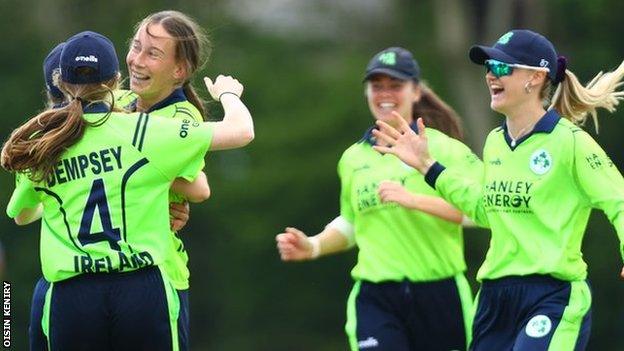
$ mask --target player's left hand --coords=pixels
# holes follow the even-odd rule
[[[621,276],[624,280],[624,268],[623,266],[621,273]]]
[[[172,231],[178,231],[182,229],[187,223],[190,217],[190,208],[188,202],[182,203],[170,203],[169,207],[170,215],[170,226]]]
[[[404,187],[400,183],[392,181],[384,181],[379,184],[378,193],[380,198],[382,202],[394,202],[404,207],[409,208],[415,208],[416,206],[415,202],[416,200],[414,196]]]

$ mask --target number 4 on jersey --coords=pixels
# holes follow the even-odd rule
[[[111,249],[119,251],[120,247],[118,243],[121,239],[119,228],[113,228],[103,180],[97,178],[93,183],[83,214],[78,235],[78,239],[83,246],[103,241],[108,241]],[[97,207],[102,228],[102,232],[91,233],[92,221]]]

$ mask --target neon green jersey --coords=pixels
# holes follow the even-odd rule
[[[375,282],[408,280],[415,281],[430,281],[452,277],[466,269],[463,252],[463,238],[461,226],[415,210],[408,209],[394,203],[381,203],[378,194],[378,189],[380,181],[389,180],[399,182],[411,192],[436,196],[440,196],[425,183],[422,175],[392,155],[382,155],[373,149],[369,131],[363,140],[353,145],[345,151],[339,162],[338,170],[341,181],[341,216],[354,225],[355,240],[359,249],[358,262],[351,272],[354,279]],[[432,153],[437,157],[465,169],[466,173],[479,177],[482,170],[482,163],[464,144],[432,129],[429,137]]]
[[[451,165],[438,176],[435,185],[442,195],[481,225],[489,225],[492,231],[490,247],[485,260],[478,273],[477,279],[493,279],[513,275],[548,274],[560,279],[571,281],[586,279],[587,266],[582,257],[581,248],[583,236],[591,209],[596,208],[603,210],[618,232],[620,241],[624,241],[624,179],[600,146],[584,131],[551,110],[536,124],[532,133],[522,139],[514,146],[504,127],[497,128],[488,135],[484,150],[485,174],[481,184],[463,178],[460,170]]]
[[[183,175],[197,173],[212,137],[212,125],[205,123],[186,122],[141,114],[112,113],[106,122],[98,127],[88,126],[81,140],[66,150],[51,176],[46,181],[34,184],[25,177],[17,177],[19,181],[7,208],[7,215],[14,217],[26,208],[33,208],[42,202],[44,207],[41,231],[41,260],[44,277],[51,282],[63,280],[82,273],[102,273],[134,270],[149,265],[161,265],[170,252],[171,240],[169,225],[168,192],[173,179]],[[93,106],[91,112],[84,115],[85,120],[94,121],[103,116],[103,106]]]
[[[164,269],[174,287],[179,290],[184,290],[189,288],[189,282],[190,272],[188,268],[188,255],[183,242],[176,232],[171,231],[171,255],[168,255],[163,264]],[[168,118],[173,118],[201,123],[203,119],[198,109],[188,101],[182,89],[180,87],[162,101],[150,108],[149,113],[155,115]],[[133,111],[136,107],[136,94],[130,93],[120,95],[126,98],[125,108]],[[185,201],[185,198],[178,194],[170,192],[169,197],[169,201],[173,203],[181,203]],[[195,179],[200,170],[204,168],[204,162],[202,158],[201,166],[196,173],[182,175],[181,177],[191,182]],[[133,95],[134,99],[128,99],[128,97]]]

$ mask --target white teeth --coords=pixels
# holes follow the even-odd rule
[[[134,72],[132,72],[132,78],[136,79],[140,79],[142,80],[147,79],[150,77],[148,76]]]
[[[380,103],[379,106],[382,108],[393,108],[397,105],[395,103],[391,103],[385,102],[384,103]]]

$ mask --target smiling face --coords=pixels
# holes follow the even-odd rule
[[[533,70],[520,68],[514,68],[511,75],[502,76],[498,78],[490,72],[487,72],[485,76],[486,83],[490,93],[491,99],[490,105],[491,109],[502,114],[509,115],[528,103],[532,104],[536,102],[541,105],[539,98],[539,91],[545,80],[545,73]],[[530,93],[527,93],[526,88],[528,82]]]
[[[421,91],[416,82],[397,79],[386,75],[380,74],[374,76],[367,81],[366,90],[366,94],[369,108],[375,119],[394,124],[391,112],[396,110],[410,124],[413,120],[412,113],[413,107],[413,103],[419,100],[421,95]]]
[[[139,103],[144,107],[152,106],[170,95],[176,87],[180,87],[186,76],[184,65],[176,60],[176,41],[165,29],[161,24],[157,23],[150,24],[148,23],[141,26],[132,40],[126,59],[130,80],[130,89],[139,96]]]

